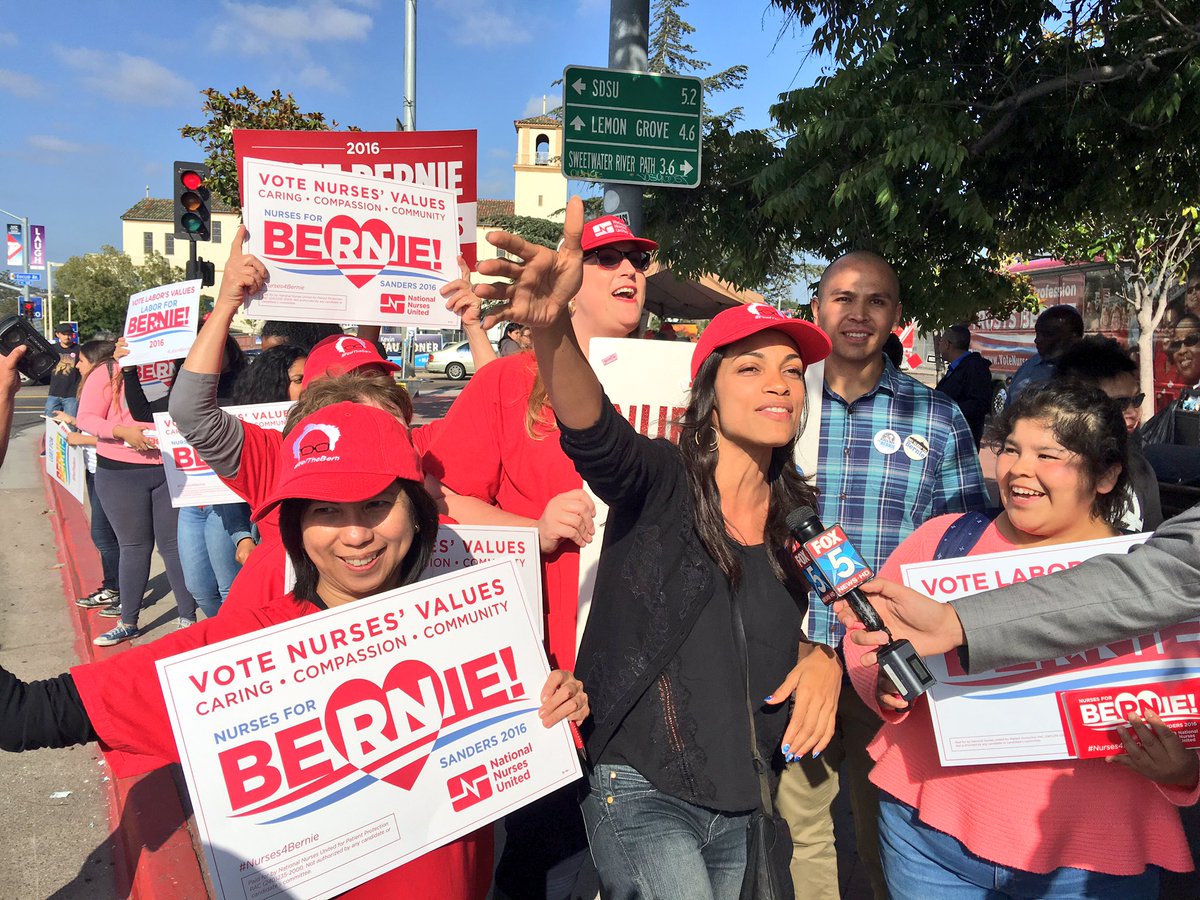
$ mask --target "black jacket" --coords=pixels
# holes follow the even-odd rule
[[[968,424],[977,448],[980,444],[984,421],[991,407],[992,399],[992,381],[990,373],[990,362],[974,351],[969,351],[952,370],[945,375],[936,385],[935,390],[948,396],[956,402]]]

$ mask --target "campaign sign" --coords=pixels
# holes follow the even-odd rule
[[[690,386],[690,364],[694,344],[622,338],[593,338],[589,346],[589,361],[610,400],[619,413],[643,436],[678,441],[679,425],[687,405]],[[588,619],[608,511],[607,505],[588,490],[596,508],[594,539],[579,550],[579,587],[577,629],[577,647]]]
[[[349,132],[234,129],[233,140],[244,206],[247,202],[244,160],[250,158],[301,165],[318,170],[343,172],[392,181],[404,185],[423,185],[443,188],[454,193],[457,201],[457,232],[462,254],[473,269],[476,261],[477,153],[477,132],[472,130],[413,132]]]
[[[873,578],[874,574],[852,545],[841,526],[835,524],[804,543],[803,547],[812,563],[821,573],[823,582],[839,597],[858,587]]]
[[[70,430],[64,425],[51,419],[47,419],[45,433],[45,471],[68,491],[81,504],[84,500],[86,469],[85,456],[82,447],[71,446],[67,440]]]
[[[509,560],[475,566],[159,661],[158,670],[216,894],[226,899],[259,900],[269,897],[328,898],[445,844],[579,778],[580,766],[566,721],[546,730],[538,719],[539,695],[548,672],[545,654],[534,634],[515,564]]]
[[[475,525],[441,523],[439,528],[432,555],[423,577],[430,577],[500,559],[511,559],[516,564],[524,595],[529,607],[530,618],[539,640],[543,638],[544,622],[539,536],[536,527]]]
[[[227,487],[180,433],[176,424],[168,413],[154,413],[154,420],[172,506],[178,508],[244,502],[237,494]],[[271,430],[282,431],[293,402],[286,401],[280,403],[247,405],[226,407],[224,411],[248,423]]]
[[[1136,715],[1144,719],[1147,712],[1154,712],[1180,739],[1186,748],[1200,748],[1200,711],[1196,699],[1200,691],[1200,677],[1175,680],[1123,685],[1118,688],[1085,689],[1061,692],[1058,697],[1065,735],[1072,746],[1074,756],[1081,759],[1099,757],[1125,753],[1117,728],[1128,724],[1130,715]]]
[[[938,682],[929,692],[931,717],[942,764],[949,766],[1074,758],[1076,752],[1061,719],[1059,695],[1067,691],[1117,689],[1130,685],[1200,677],[1200,621],[1189,621],[1141,636],[1057,658],[970,674],[962,670],[956,653],[924,660]],[[901,570],[904,583],[942,603],[1071,568],[1095,555],[1124,552],[1146,539],[1146,535],[1122,536],[1105,539],[906,565]]]
[[[158,362],[137,366],[138,378],[147,401],[152,403],[165,397],[169,392],[176,374],[173,360],[163,360]]]
[[[268,269],[268,280],[261,291],[247,298],[244,312],[254,318],[456,328],[459,318],[446,308],[438,289],[459,275],[457,220],[454,193],[444,189],[247,158],[244,162],[243,215],[249,234],[248,248]]]
[[[120,363],[126,367],[185,357],[194,341],[197,331],[201,281],[197,279],[149,289],[130,296],[123,333],[130,353]]]

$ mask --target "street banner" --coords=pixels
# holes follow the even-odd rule
[[[539,640],[543,639],[544,619],[539,536],[537,527],[473,525],[444,523],[439,525],[437,538],[429,564],[422,576],[427,578],[501,559],[512,559],[516,565],[524,596],[529,608],[531,623]],[[292,579],[289,584],[294,583],[294,573],[289,573]]]
[[[173,508],[244,502],[238,495],[225,485],[191,445],[184,439],[172,417],[167,413],[154,413],[154,422],[163,461],[167,485]],[[293,402],[286,401],[281,403],[255,404],[227,407],[223,410],[245,422],[269,429],[282,431]]]
[[[237,129],[232,133],[244,207],[247,201],[244,159],[249,158],[303,165],[320,170],[347,173],[391,180],[404,184],[439,187],[452,191],[457,199],[457,232],[462,254],[473,270],[476,263],[477,133],[473,130],[414,132],[352,132],[253,130]]]
[[[1081,700],[1072,692],[1085,691],[1084,702],[1102,702],[1109,691],[1118,695],[1137,685],[1135,695],[1153,706],[1151,686],[1173,685],[1200,677],[1200,621],[1188,621],[1145,635],[1057,658],[970,674],[964,671],[955,652],[924,660],[939,683],[929,690],[931,716],[942,765],[951,766],[1078,758],[1090,746],[1113,742],[1107,732],[1113,724],[1089,737],[1078,739],[1067,711]],[[1144,534],[902,566],[903,583],[942,603],[1071,568],[1087,559],[1104,553],[1122,553],[1145,540]],[[1166,703],[1156,708],[1169,715],[1178,710]],[[1161,696],[1171,696],[1179,691],[1169,690]]]
[[[201,280],[195,279],[141,291],[130,297],[123,334],[129,347],[129,354],[120,361],[123,367],[184,358],[193,343],[197,332]]]
[[[593,338],[589,347],[589,360],[608,397],[619,413],[631,423],[640,434],[653,438],[678,439],[678,425],[686,408],[690,386],[690,363],[695,344],[620,338]],[[596,508],[595,533],[592,541],[579,550],[579,591],[576,646],[581,638],[589,616],[608,507],[588,489]]]
[[[507,560],[472,567],[159,661],[158,671],[216,895],[227,900],[331,897],[483,826],[580,777],[580,765],[566,721],[546,730],[537,716],[540,691],[549,671],[544,651],[535,636],[515,564]]]
[[[457,221],[454,193],[445,189],[247,158],[243,162],[243,217],[249,233],[248,248],[268,268],[268,280],[261,291],[246,298],[245,313],[254,318],[389,325],[404,324],[431,328],[458,327],[459,317],[447,309],[438,289],[459,276]]]
[[[45,433],[45,471],[68,491],[80,504],[84,502],[86,463],[83,448],[69,445],[67,438],[71,430],[55,420],[47,418]]]
[[[24,246],[22,236],[22,225],[10,222],[7,227],[7,259],[9,267],[20,267],[24,265]]]
[[[46,257],[45,246],[45,228],[41,225],[30,225],[30,268],[37,269],[44,269]]]

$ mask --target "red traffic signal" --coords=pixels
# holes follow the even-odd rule
[[[208,241],[211,234],[211,190],[209,186],[210,170],[205,164],[175,161],[173,172],[175,237],[196,241]]]

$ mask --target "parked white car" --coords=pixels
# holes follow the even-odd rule
[[[471,355],[468,341],[455,342],[430,354],[426,368],[426,372],[432,374],[444,373],[449,379],[460,380],[475,373],[475,365]]]

